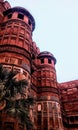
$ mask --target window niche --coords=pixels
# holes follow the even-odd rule
[[[43,111],[46,112],[47,112],[47,102],[44,102],[43,105]]]
[[[51,64],[52,63],[50,58],[49,60],[48,58],[48,63]]]
[[[10,58],[10,61],[13,65],[15,63],[16,59],[14,58]]]
[[[3,42],[5,45],[8,41],[8,37],[6,35],[3,40]]]
[[[5,62],[8,63],[9,63],[10,59],[9,57],[5,57]]]
[[[24,40],[21,36],[19,39],[19,46],[22,47],[23,47],[24,41]]]
[[[42,107],[40,103],[39,103],[37,107],[38,107],[37,110],[37,120],[38,126],[41,126],[42,121],[41,118],[42,118],[41,113],[41,108],[42,110],[41,106]]]
[[[44,62],[44,59],[41,59],[41,64],[45,63]]]
[[[11,44],[13,44],[13,46],[16,42],[16,37],[12,36],[11,39],[10,45]]]
[[[24,19],[24,15],[20,13],[18,14],[18,18],[23,20]]]
[[[22,27],[20,30],[20,34],[23,34],[23,36],[25,31]]]
[[[12,14],[10,14],[7,16],[9,20],[10,19],[12,18]]]
[[[43,120],[43,128],[44,130],[48,130],[48,122],[47,117],[44,117]]]
[[[32,60],[36,59],[35,58],[35,54],[32,54]]]
[[[18,65],[21,65],[22,63],[22,59],[18,59]]]
[[[38,111],[41,111],[42,107],[41,104],[38,104]]]
[[[31,27],[31,22],[32,21],[28,20],[28,23]]]

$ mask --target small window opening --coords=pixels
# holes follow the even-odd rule
[[[28,19],[28,24],[31,25],[31,21],[29,20]]]
[[[9,14],[8,17],[9,20],[12,16],[12,14]]]
[[[31,69],[31,74],[35,73],[34,72],[34,69],[32,67]]]
[[[72,117],[70,117],[70,121],[73,122],[74,122],[74,118]]]
[[[41,59],[41,63],[44,63],[44,59]]]
[[[41,104],[38,104],[38,111],[41,111]]]
[[[23,20],[24,19],[24,15],[22,14],[18,14],[18,18]]]
[[[22,63],[22,59],[18,59],[18,64],[21,65]]]
[[[48,63],[51,64],[51,59],[48,59]]]
[[[33,53],[32,55],[32,59],[34,60],[35,59],[35,55]]]
[[[77,116],[75,118],[78,122],[78,116]]]

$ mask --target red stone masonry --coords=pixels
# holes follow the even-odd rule
[[[58,83],[57,78],[55,66],[56,62],[54,55],[47,51],[41,52],[32,38],[32,34],[35,28],[35,21],[33,17],[30,12],[26,9],[22,7],[17,7],[11,8],[10,4],[6,1],[0,0],[0,63],[6,68],[10,70],[13,69],[13,70],[17,70],[19,73],[18,78],[23,78],[28,80],[29,82],[30,91],[25,92],[34,97],[35,97],[37,102],[36,103],[30,110],[30,115],[32,120],[34,124],[34,129],[37,130],[78,130],[78,80],[62,83]],[[6,110],[2,110],[4,103],[0,105],[0,130],[26,130],[25,126],[17,119],[16,120],[7,116],[6,114]]]

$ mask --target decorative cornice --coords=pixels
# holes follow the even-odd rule
[[[57,71],[56,70],[55,68],[48,64],[41,64],[37,66],[37,69],[46,68],[50,70],[51,67],[51,70]]]
[[[37,91],[38,95],[40,93],[46,92],[59,94],[58,88],[50,87],[46,87],[48,86],[44,87],[37,87]]]
[[[31,57],[29,52],[27,51],[23,48],[17,46],[11,45],[6,45],[8,44],[4,45],[0,45],[0,53],[5,52],[10,52],[19,54],[24,56],[30,60],[31,60],[30,57]]]
[[[11,19],[5,22],[1,23],[0,22],[0,26],[5,26],[10,23],[12,22],[16,22],[19,23],[24,24],[24,26],[27,26],[28,30],[31,31],[29,26],[28,25],[28,24],[23,21],[22,21],[19,19]],[[18,25],[17,24],[17,26],[18,26]],[[27,27],[25,27],[25,28],[26,28]]]
[[[37,98],[37,101],[51,101],[60,103],[59,100],[60,99],[54,96],[50,96],[49,100],[48,97],[49,96],[41,96]]]

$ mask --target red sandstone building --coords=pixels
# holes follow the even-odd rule
[[[56,78],[56,72],[55,68],[56,60],[54,56],[49,52],[43,51],[45,52],[40,52],[40,51],[35,42],[33,42],[32,38],[32,34],[35,28],[35,22],[33,17],[28,10],[25,9],[21,7],[17,7],[11,8],[10,4],[6,1],[0,0],[0,64],[1,62],[5,68],[17,70],[19,73],[22,72],[22,74],[30,83],[31,90],[30,93],[37,99],[37,103],[35,104],[34,108],[31,109],[32,121],[34,122],[34,126],[35,130],[78,130],[78,80],[62,83],[58,83],[57,79]],[[3,115],[2,114],[3,118],[1,119],[0,117],[0,130],[25,130],[22,125],[15,121],[15,119],[12,119]],[[2,104],[0,104],[0,109],[2,106]]]

